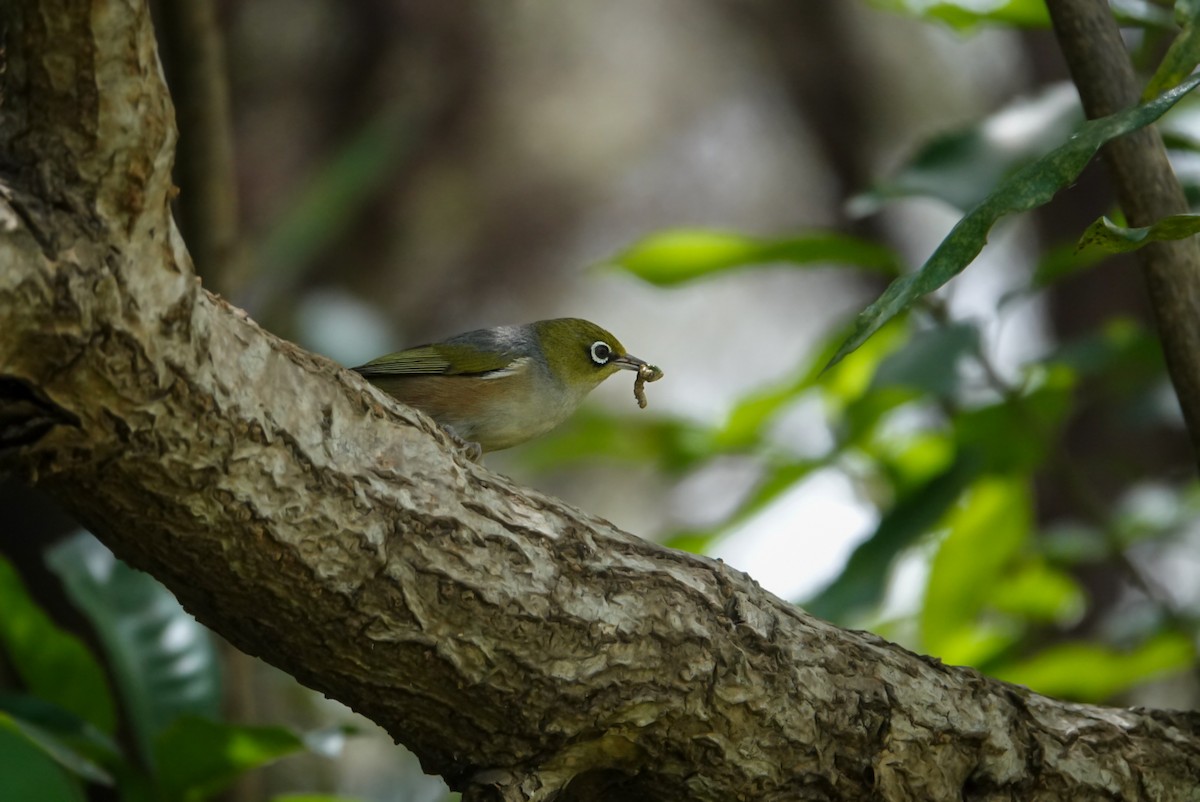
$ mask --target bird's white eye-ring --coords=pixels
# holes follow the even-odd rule
[[[593,361],[599,365],[604,365],[608,362],[612,355],[612,350],[610,346],[602,341],[595,341],[590,348],[590,354]]]

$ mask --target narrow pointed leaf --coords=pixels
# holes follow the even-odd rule
[[[921,297],[939,288],[970,264],[986,244],[988,233],[998,220],[1007,215],[1033,209],[1046,203],[1063,187],[1073,182],[1102,145],[1115,138],[1152,123],[1200,83],[1200,76],[1194,76],[1149,102],[1103,118],[1087,122],[1065,144],[1008,177],[982,202],[961,219],[920,269],[893,282],[882,295],[858,316],[853,333],[843,344],[830,362],[831,367],[858,347],[889,320]]]
[[[36,604],[29,595],[12,565],[0,556],[0,637],[0,648],[28,691],[33,695],[73,713],[105,733],[113,733],[116,726],[116,708],[106,676],[98,661],[79,639],[58,627]]]
[[[1174,16],[1171,10],[1163,7],[1150,0],[1109,0],[1109,5],[1115,19],[1123,26],[1139,26],[1149,28],[1168,29],[1174,25]]]
[[[947,519],[949,534],[942,542],[932,562],[920,619],[923,646],[928,651],[952,663],[963,662],[967,655],[955,653],[954,644],[977,623],[976,617],[1030,535],[1032,504],[1028,487],[1022,478],[990,477],[975,484],[966,500]]]
[[[1078,241],[1078,249],[1097,248],[1110,253],[1120,253],[1138,249],[1151,242],[1184,239],[1200,232],[1200,215],[1182,214],[1165,217],[1148,227],[1122,227],[1106,217],[1101,217],[1088,227]]]
[[[36,800],[40,802],[86,802],[80,783],[56,761],[17,728],[10,717],[0,714],[0,798],[6,800]]]
[[[1166,89],[1178,84],[1192,72],[1200,61],[1200,10],[1191,4],[1179,3],[1176,9],[1177,15],[1184,15],[1185,22],[1179,35],[1175,38],[1143,92],[1142,99],[1147,100],[1157,95]]]
[[[979,465],[973,457],[960,457],[954,464],[903,498],[886,514],[873,534],[856,548],[839,577],[815,597],[802,605],[811,614],[836,622],[844,622],[879,603],[886,589],[886,580],[895,557],[938,524],[954,503],[978,475]]]
[[[851,199],[848,204],[848,211],[855,216],[873,214],[889,200],[914,196],[937,198],[965,212],[981,202],[1004,177],[1050,152],[1070,136],[1084,120],[1077,90],[1068,80],[1047,87],[1034,96],[1020,98],[985,118],[963,127],[939,133],[923,142],[898,170],[879,181],[869,190]]]
[[[897,386],[912,388],[933,397],[952,398],[958,393],[961,382],[961,364],[979,351],[980,333],[976,324],[965,322],[945,325],[916,333],[905,347],[888,356],[880,365],[870,385],[875,389]]]
[[[61,739],[54,733],[34,723],[0,711],[0,729],[18,734],[61,767],[84,780],[108,786],[113,785],[113,778],[105,769]],[[4,787],[1,777],[0,779],[0,788]]]
[[[970,30],[984,24],[1046,29],[1050,23],[1044,0],[990,0],[984,3],[977,0],[871,0],[872,4],[883,9],[924,19],[938,21],[958,30]],[[1110,0],[1109,4],[1115,18],[1123,25],[1137,25],[1156,28],[1169,27],[1173,21],[1171,11],[1146,0]]]
[[[781,384],[742,397],[733,407],[723,427],[716,433],[715,440],[718,448],[734,451],[757,445],[774,417],[808,391],[819,384],[829,403],[829,414],[833,419],[866,392],[880,363],[904,344],[908,336],[908,329],[901,326],[892,327],[875,338],[870,349],[860,349],[855,355],[855,359],[844,362],[835,373],[825,373],[823,369],[849,331],[848,326],[841,326],[817,344],[811,358],[804,363],[793,377]]]
[[[652,284],[663,286],[676,285],[715,273],[745,266],[778,263],[806,266],[820,266],[831,263],[852,265],[894,276],[898,271],[899,260],[895,253],[886,247],[832,231],[813,231],[790,237],[773,239],[753,237],[735,233],[700,229],[675,229],[658,232],[642,239],[611,259],[611,263]]]
[[[1049,17],[1043,0],[1005,0],[983,4],[961,0],[942,0],[938,3],[927,0],[871,0],[872,4],[882,9],[930,20],[940,21],[956,29],[969,29],[984,23],[1040,28],[1049,26]]]
[[[988,603],[998,611],[1029,621],[1065,626],[1079,618],[1085,610],[1087,601],[1083,590],[1078,581],[1069,573],[1042,562],[1030,562],[1002,579],[991,593]]]
[[[112,785],[112,775],[127,768],[127,763],[116,742],[89,722],[70,711],[41,698],[25,694],[0,693],[0,718],[7,716],[30,740],[43,746],[54,759],[77,775],[89,780],[108,785]],[[63,750],[61,755],[53,754],[56,749]]]
[[[290,754],[304,750],[305,744],[300,736],[282,727],[233,725],[190,716],[182,716],[158,738],[155,747],[160,782],[170,798],[190,802],[205,799],[225,788],[241,774]]]
[[[1105,702],[1120,692],[1151,679],[1183,672],[1195,665],[1196,647],[1187,635],[1175,632],[1164,632],[1150,638],[1132,650],[1124,651],[1102,644],[1082,642],[1069,642],[1050,647],[1031,657],[1008,665],[993,667],[992,672],[998,678],[1026,686],[1037,692],[1067,699],[1092,702]]]

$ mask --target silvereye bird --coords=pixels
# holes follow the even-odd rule
[[[550,431],[568,418],[590,391],[619,369],[638,371],[640,376],[661,377],[661,371],[643,372],[646,362],[629,354],[612,334],[592,322],[574,318],[561,318],[520,325],[477,330],[384,356],[352,369],[394,398],[429,415],[468,449],[473,460],[482,453],[508,448]]]

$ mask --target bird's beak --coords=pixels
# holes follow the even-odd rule
[[[635,371],[639,371],[641,367],[648,363],[630,354],[623,354],[612,359],[611,363],[621,368]]]

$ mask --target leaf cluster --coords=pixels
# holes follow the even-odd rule
[[[245,772],[300,751],[334,752],[347,733],[342,731],[296,732],[286,727],[237,725],[222,719],[220,659],[211,633],[185,612],[170,592],[148,575],[126,566],[89,534],[81,532],[49,549],[45,560],[79,611],[87,618],[103,653],[93,653],[80,638],[57,625],[31,597],[11,563],[0,556],[0,652],[11,666],[23,690],[0,693],[0,771],[7,799],[36,799],[40,802],[77,802],[84,799],[87,785],[109,786],[123,802],[197,802],[215,797]]]
[[[666,533],[667,544],[702,553],[825,470],[848,477],[877,522],[832,583],[800,604],[815,614],[846,625],[865,625],[951,663],[969,664],[1051,695],[1103,701],[1153,679],[1195,668],[1198,612],[1161,589],[1143,558],[1184,548],[1200,492],[1196,483],[1151,476],[1130,483],[1116,498],[1103,498],[1062,447],[1066,426],[1099,402],[1118,425],[1135,430],[1175,429],[1175,411],[1160,402],[1169,385],[1155,334],[1130,316],[1115,316],[1084,336],[1057,343],[1011,372],[998,369],[988,336],[992,320],[953,319],[938,289],[973,263],[1001,218],[1042,207],[1073,182],[1104,143],[1179,111],[1163,122],[1175,156],[1196,151],[1195,100],[1195,10],[1181,2],[1177,20],[1147,11],[1135,23],[1178,32],[1141,105],[1085,123],[1073,91],[1056,86],[1033,100],[1021,100],[970,127],[937,136],[917,150],[905,166],[850,202],[857,213],[873,213],[906,196],[933,197],[964,210],[963,216],[924,264],[910,270],[889,246],[828,229],[804,229],[774,237],[688,228],[652,233],[613,256],[607,264],[657,286],[674,287],[738,269],[860,269],[892,279],[878,299],[820,343],[779,382],[739,397],[724,420],[712,425],[664,415],[631,419],[592,413],[528,451],[530,464],[544,467],[597,458],[653,464],[682,479],[732,461],[750,467],[756,479],[720,521]],[[1197,233],[1200,218],[1185,214],[1132,230],[1106,219],[1047,248],[1021,289],[996,300],[996,320],[1015,304],[1068,289],[1070,281],[1114,253]],[[1043,3],[1008,2],[979,13],[968,3],[879,2],[880,6],[965,28],[983,24],[1046,25]],[[789,411],[814,402],[822,408],[833,444],[821,454],[799,453],[780,435],[779,422]],[[1116,572],[1133,602],[1101,607],[1083,580],[1102,568]],[[922,578],[915,605],[892,601],[899,567],[917,564]],[[1071,490],[1064,504],[1048,505],[1038,496],[1048,477]],[[1004,134],[1015,115],[1024,120],[1018,140]],[[1153,514],[1139,501],[1149,493],[1160,501]],[[821,536],[796,522],[794,537]]]

